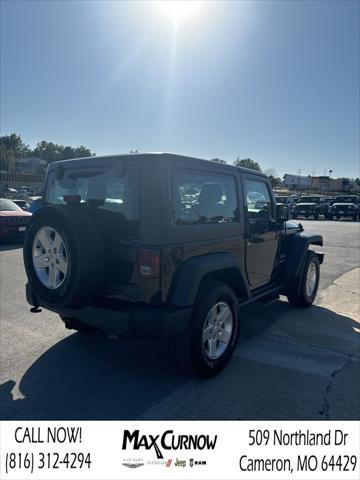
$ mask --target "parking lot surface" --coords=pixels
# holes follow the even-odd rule
[[[291,308],[284,298],[266,307],[253,305],[241,311],[241,337],[232,361],[221,374],[210,380],[191,378],[176,372],[170,363],[168,345],[159,341],[143,341],[129,342],[94,333],[86,334],[66,330],[56,315],[47,311],[31,314],[24,293],[25,277],[21,245],[0,245],[0,351],[1,359],[0,382],[0,418],[5,419],[315,419],[360,419],[360,326],[359,322],[360,244],[360,224],[344,220],[339,222],[303,220],[303,224],[307,231],[324,235],[325,261],[321,268],[321,280],[316,305],[304,310]]]

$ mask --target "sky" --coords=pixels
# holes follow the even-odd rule
[[[66,145],[85,145],[99,155],[130,152],[166,151],[209,159],[219,157],[231,163],[238,157],[255,159],[264,169],[274,168],[278,174],[295,173],[322,175],[331,169],[333,177],[359,177],[359,46],[360,4],[357,0],[192,2],[184,7],[183,2],[168,6],[164,2],[86,1],[41,1],[1,0],[1,49],[0,120],[1,134],[16,132],[32,147],[42,139]]]

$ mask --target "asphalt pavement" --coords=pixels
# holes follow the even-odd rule
[[[323,234],[325,243],[325,261],[321,268],[320,288],[316,304],[306,310],[291,308],[284,298],[266,307],[252,305],[241,311],[241,336],[233,358],[225,370],[215,378],[208,380],[187,377],[174,370],[169,360],[169,346],[163,341],[129,341],[108,338],[105,334],[85,334],[66,330],[57,315],[44,310],[40,313],[30,313],[24,294],[25,277],[21,245],[0,245],[0,360],[0,419],[300,419],[360,419],[360,326],[359,321],[360,223],[339,221],[302,221],[306,230]]]

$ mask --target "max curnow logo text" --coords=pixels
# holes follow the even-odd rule
[[[213,436],[211,439],[209,435],[178,435],[174,434],[173,430],[167,430],[161,435],[142,435],[139,430],[130,431],[125,429],[123,435],[122,449],[125,450],[129,447],[131,447],[135,450],[144,449],[149,450],[154,448],[158,459],[164,458],[161,450],[214,450],[217,440],[217,435]]]

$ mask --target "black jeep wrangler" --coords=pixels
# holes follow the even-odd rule
[[[339,196],[335,197],[334,201],[330,209],[329,216],[329,220],[335,218],[339,220],[341,218],[352,218],[353,222],[360,218],[359,207],[360,203],[358,195],[347,195],[345,196]]]
[[[234,351],[241,323],[239,308],[253,301],[267,302],[283,294],[297,307],[307,307],[313,303],[319,284],[319,265],[323,260],[323,254],[309,250],[309,245],[323,245],[321,235],[306,234],[300,225],[288,221],[289,216],[288,205],[276,206],[270,183],[266,175],[250,170],[172,154],[133,154],[116,156],[84,158],[53,163],[48,167],[43,207],[33,215],[25,240],[24,260],[28,281],[26,288],[27,300],[35,309],[40,306],[58,313],[67,327],[79,330],[91,327],[131,338],[169,336],[174,337],[173,354],[178,363],[202,376],[213,376],[226,365]]]
[[[302,196],[300,202],[296,204],[292,210],[292,218],[297,219],[298,217],[302,217],[307,218],[312,217],[317,221],[322,214],[327,220],[329,213],[329,203],[325,202],[325,198],[322,196]]]

